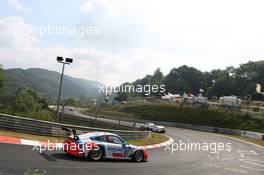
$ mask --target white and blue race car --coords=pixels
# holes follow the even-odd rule
[[[76,131],[72,130],[73,134],[67,137],[63,144],[63,149],[67,154],[80,157],[88,158],[96,161],[102,159],[128,159],[136,161],[136,162],[147,161],[148,157],[148,152],[143,148],[138,146],[130,145],[119,136],[115,134],[106,132],[91,132],[78,135],[77,136]]]

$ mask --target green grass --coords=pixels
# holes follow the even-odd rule
[[[166,141],[170,139],[169,138],[163,134],[155,133],[151,133],[149,138],[142,140],[132,140],[127,142],[130,144],[131,144],[139,146],[143,146],[147,145],[158,144]]]
[[[55,121],[55,114],[47,109],[43,109],[38,111],[20,112],[15,112],[15,114],[13,114],[13,112],[9,109],[4,108],[0,108],[0,113],[11,114],[9,115],[14,115],[27,118],[31,118],[40,120],[51,121]]]
[[[55,121],[55,115],[54,113],[49,111],[50,110],[39,110],[41,111],[34,112],[18,113],[15,114],[18,116],[30,118],[41,120],[50,121]]]

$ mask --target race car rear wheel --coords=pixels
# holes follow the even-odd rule
[[[143,161],[144,157],[143,152],[139,150],[137,150],[134,154],[133,159],[134,161],[139,162]]]
[[[97,149],[92,149],[89,153],[89,157],[90,159],[95,161],[100,160],[103,156],[103,152],[101,148]]]

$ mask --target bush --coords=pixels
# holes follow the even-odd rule
[[[50,121],[54,121],[55,117],[55,114],[48,110],[48,104],[45,98],[40,97],[37,93],[29,89],[26,89],[20,88],[15,95],[11,96],[9,101],[3,104],[0,108],[0,112],[3,113],[14,115],[31,118],[42,120]]]
[[[32,112],[32,111],[30,112],[16,113],[17,117],[18,116],[30,118],[41,120],[50,121],[55,121],[55,114],[47,110],[41,110],[37,112]]]

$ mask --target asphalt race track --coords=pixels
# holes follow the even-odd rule
[[[15,145],[1,143],[0,148],[1,152],[0,157],[0,175],[12,175],[23,174],[28,175],[33,174],[37,175],[56,174],[67,174],[71,175],[76,174],[107,174],[111,175],[124,174],[150,174],[154,175],[159,174],[163,175],[166,174],[175,175],[179,174],[190,175],[229,175],[243,174],[254,175],[264,175],[264,149],[257,146],[252,145],[240,141],[227,138],[208,133],[182,129],[171,128],[167,128],[168,134],[175,139],[175,143],[180,141],[184,142],[205,143],[216,143],[214,142],[231,143],[232,148],[231,152],[226,151],[222,151],[218,153],[211,153],[208,151],[201,150],[193,151],[179,151],[172,152],[163,148],[149,150],[149,154],[150,154],[148,162],[137,163],[129,161],[103,160],[98,162],[94,162],[67,156],[62,151],[47,151],[43,154],[33,151],[31,146]]]

